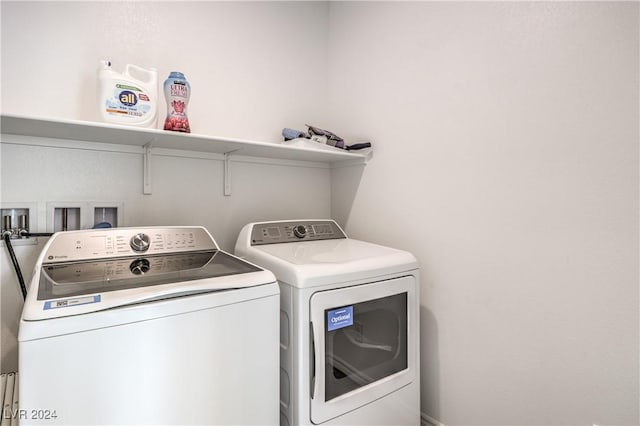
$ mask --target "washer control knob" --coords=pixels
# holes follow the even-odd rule
[[[300,239],[305,237],[307,232],[305,226],[303,225],[298,225],[296,226],[295,226],[293,231],[295,236]]]
[[[130,245],[133,250],[137,252],[144,252],[148,250],[150,245],[150,239],[148,235],[143,233],[138,233],[132,237],[130,241]]]
[[[150,262],[146,259],[142,258],[144,259],[137,259],[132,262],[129,267],[131,272],[135,275],[142,275],[149,271],[150,267]]]

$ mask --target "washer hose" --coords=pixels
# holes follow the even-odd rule
[[[20,267],[18,263],[17,258],[13,249],[11,242],[10,234],[5,232],[4,239],[7,248],[17,276],[20,286],[24,300],[26,300],[27,291]]]

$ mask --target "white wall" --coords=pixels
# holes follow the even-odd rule
[[[232,198],[221,196],[221,162],[208,159],[155,158],[153,196],[142,196],[140,155],[114,152],[103,153],[2,144],[1,202],[28,201],[111,199],[125,201],[126,224],[204,224],[229,250],[241,224],[256,219],[335,215],[353,236],[414,251],[422,265],[422,411],[446,424],[638,424],[638,5],[634,3],[429,3],[329,2],[187,3],[1,2],[2,19],[2,113],[94,120],[95,112],[94,78],[98,59],[109,55],[117,68],[128,62],[158,68],[162,80],[172,69],[184,72],[194,89],[189,112],[193,132],[278,142],[281,127],[300,127],[308,120],[350,138],[371,137],[377,152],[366,168],[322,169],[242,163],[234,165]],[[2,371],[16,370],[15,335],[20,307],[17,285],[2,249]],[[27,278],[41,245],[17,248]],[[314,193],[300,190],[313,184]],[[34,165],[18,163],[27,157]]]
[[[2,109],[5,113],[90,120],[97,120],[96,75],[100,59],[111,58],[114,70],[122,71],[127,63],[157,68],[161,82],[173,71],[183,71],[192,88],[189,115],[192,132],[213,135],[280,142],[282,127],[299,127],[312,118],[321,120],[326,104],[326,74],[322,67],[310,67],[305,64],[326,62],[326,34],[327,4],[319,2],[60,2],[10,2],[2,1]],[[167,107],[162,103],[160,110],[163,117]]]
[[[99,59],[109,56],[120,71],[126,63],[157,67],[163,81],[171,70],[183,71],[193,88],[188,116],[194,133],[279,142],[282,127],[302,127],[305,121],[324,121],[326,114],[326,70],[302,66],[315,61],[326,62],[327,4],[314,2],[295,3],[113,2],[2,2],[2,113],[70,119],[96,120],[95,77]],[[154,156],[152,168],[153,195],[142,195],[142,156],[136,153],[91,151],[12,144],[22,139],[3,135],[1,150],[1,202],[36,202],[42,227],[46,222],[46,202],[104,200],[124,202],[125,225],[205,225],[224,249],[232,251],[239,228],[249,221],[303,217],[325,217],[330,215],[330,169],[285,164],[232,163],[232,197],[222,196],[222,162],[214,159]],[[6,249],[0,249],[2,305],[1,371],[17,370],[16,336],[22,303]],[[15,248],[27,281],[44,240],[37,246],[19,246]]]
[[[546,2],[466,2],[331,2],[329,24],[329,122],[336,133],[349,137],[370,137],[375,145],[375,158],[365,169],[358,190],[340,183],[354,172],[347,169],[334,176],[333,213],[345,221],[349,235],[414,251],[422,266],[422,412],[448,425],[497,424],[638,424],[638,344],[638,189],[638,81],[638,3]]]

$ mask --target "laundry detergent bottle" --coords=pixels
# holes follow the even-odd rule
[[[157,70],[153,68],[146,69],[132,64],[127,64],[123,73],[119,73],[113,70],[109,60],[102,60],[98,73],[98,92],[100,116],[105,122],[155,128],[157,120],[158,88],[158,81]]]
[[[180,72],[172,71],[164,83],[164,93],[167,105],[167,115],[164,124],[164,130],[183,132],[190,133],[190,127],[187,115],[187,108],[191,92],[191,88],[184,75]]]

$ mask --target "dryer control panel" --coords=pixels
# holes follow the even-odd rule
[[[347,238],[345,234],[335,221],[331,220],[301,220],[297,221],[282,221],[258,223],[254,224],[251,233],[251,246],[258,245],[305,241],[336,239],[342,239]]]

